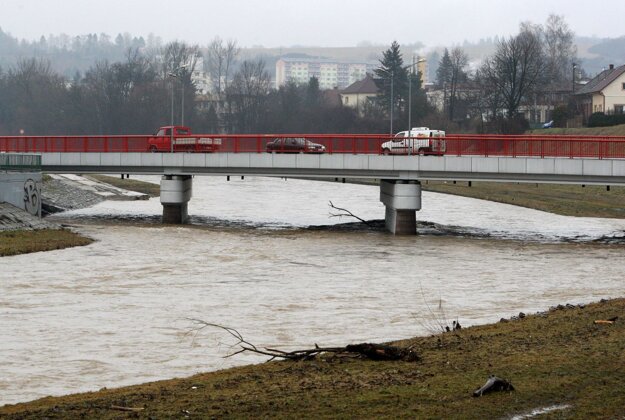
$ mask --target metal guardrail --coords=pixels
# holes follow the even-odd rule
[[[42,161],[41,155],[34,154],[0,153],[0,170],[23,171],[27,170],[30,171],[41,171]]]
[[[625,159],[625,136],[534,135],[499,135],[447,134],[445,141],[445,149],[441,152],[431,154],[444,154],[450,156],[470,156],[547,157],[621,159]],[[383,143],[398,139],[386,135],[356,134],[251,134],[238,135],[194,134],[185,136],[176,136],[174,141],[177,152],[277,153],[378,154],[384,154]],[[116,152],[120,153],[157,151],[170,152],[170,138],[145,135],[132,136],[40,136],[0,137],[0,151],[23,153],[51,153]],[[270,145],[280,138],[289,139],[301,139],[324,147],[320,148],[307,147],[298,149],[275,148]],[[392,154],[408,154],[408,149],[393,148]],[[208,150],[205,146],[207,141],[211,141],[211,146]]]

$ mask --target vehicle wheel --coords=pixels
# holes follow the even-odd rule
[[[153,145],[151,147],[150,145],[149,152],[154,153],[158,152],[157,151],[157,147]]]
[[[383,154],[384,155],[390,155],[390,149],[386,148],[385,149],[384,148],[382,152]]]

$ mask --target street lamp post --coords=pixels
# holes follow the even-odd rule
[[[391,137],[394,134],[393,129],[393,123],[394,103],[394,73],[392,69],[390,73],[391,79],[391,84],[390,105],[390,133]]]
[[[572,79],[572,92],[574,95],[575,91],[576,71],[576,67],[577,67],[576,63],[572,63],[573,70]]]
[[[391,68],[391,70],[387,70],[382,68],[380,68],[376,70],[385,73],[390,76],[390,86],[391,90],[390,95],[390,136],[393,136],[393,124],[394,92],[394,72]]]
[[[174,79],[172,78],[170,79],[171,87],[171,116],[170,137],[170,152],[173,153],[174,149],[174,138],[173,134],[174,120]]]
[[[387,70],[379,67],[378,71],[385,73],[390,76],[391,87],[390,98],[390,135],[393,136],[393,127],[394,105],[394,70]],[[409,74],[409,78],[408,107],[408,133],[411,129],[411,115],[412,95],[411,90],[412,82],[412,78]],[[402,70],[410,69],[419,64],[426,61],[425,59],[421,58],[409,65],[401,67]],[[414,74],[414,71],[411,73]]]
[[[181,81],[182,88],[181,97],[182,105],[181,114],[181,125],[184,125],[184,83],[181,76],[180,77],[179,71],[187,67],[189,64],[184,64],[172,70],[168,75],[171,79],[171,118],[170,141],[170,152],[173,153],[174,149],[174,90],[174,80],[172,79],[177,79]]]
[[[423,58],[419,59],[415,62],[405,67],[407,70],[407,68],[411,68],[411,75],[409,75],[409,94],[408,103],[409,107],[408,114],[408,131],[412,130],[411,123],[411,108],[412,96],[411,92],[412,78],[412,74],[414,74],[414,66],[418,65],[418,64],[427,61]]]
[[[184,126],[184,107],[185,87],[184,82],[181,77],[181,121],[181,125]]]

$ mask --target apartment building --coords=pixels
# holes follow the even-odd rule
[[[308,83],[311,77],[316,77],[319,81],[320,89],[330,89],[337,88],[342,89],[359,80],[363,79],[367,73],[373,71],[376,65],[375,63],[353,62],[343,62],[326,59],[296,58],[280,58],[276,64],[276,89],[290,81],[298,83]]]

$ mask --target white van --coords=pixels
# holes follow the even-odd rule
[[[408,131],[402,131],[396,134],[393,140],[386,142],[381,145],[381,152],[386,155],[391,154],[412,154],[435,155],[443,155],[446,150],[445,131],[439,130],[432,130],[427,127],[416,127]]]

